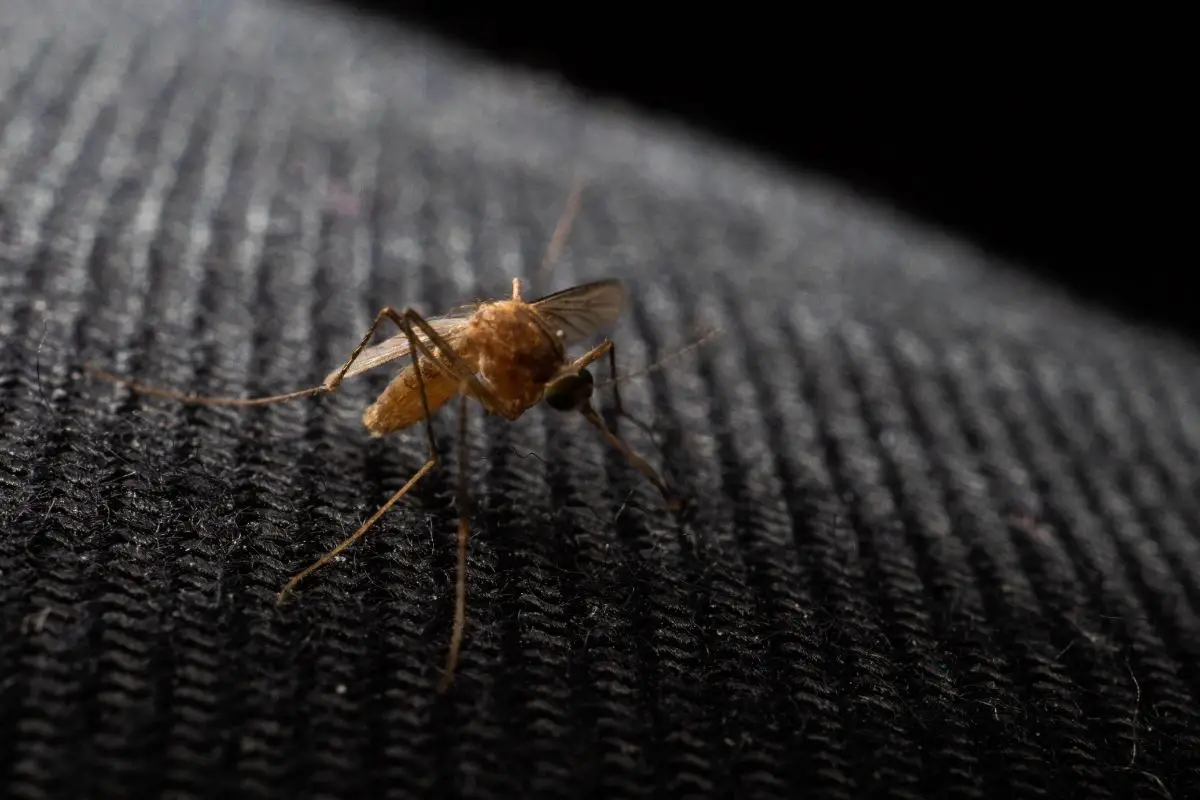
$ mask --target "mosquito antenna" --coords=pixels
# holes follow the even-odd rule
[[[671,362],[707,344],[724,332],[723,328],[716,328],[709,331],[687,345],[667,355],[655,362],[637,371],[623,374],[616,379],[610,378],[596,384],[595,390],[599,390],[614,384],[620,384],[635,378],[663,370]]]

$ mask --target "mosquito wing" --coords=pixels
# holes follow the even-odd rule
[[[628,302],[628,292],[618,280],[605,280],[573,287],[536,300],[531,304],[537,312],[553,330],[562,332],[564,345],[570,345],[589,338],[618,319]]]
[[[405,333],[401,333],[377,344],[364,348],[343,377],[349,378],[408,355],[411,349],[409,339]],[[470,312],[445,316],[426,320],[434,331],[452,347],[459,345],[471,316]],[[418,339],[432,349],[433,345],[426,334],[414,326]],[[326,382],[333,378],[341,367],[326,376]]]

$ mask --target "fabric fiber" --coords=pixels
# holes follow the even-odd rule
[[[948,235],[849,190],[618,106],[586,101],[541,76],[504,69],[402,28],[318,6],[239,0],[5,0],[0,16],[0,789],[12,798],[291,797],[1200,798],[1200,354],[1193,343],[1085,304]],[[133,393],[85,374],[88,363],[155,385],[209,395],[271,394],[314,385],[343,361],[385,304],[433,315],[470,299],[507,296],[513,276],[525,278],[530,298],[594,278],[621,278],[634,300],[612,335],[621,367],[633,373],[718,327],[716,339],[620,386],[625,404],[653,433],[619,420],[619,433],[693,500],[690,518],[673,519],[656,492],[580,418],[537,407],[513,424],[472,408],[466,463],[460,463],[454,404],[436,417],[442,463],[362,541],[274,606],[284,582],[352,532],[426,459],[421,428],[374,440],[360,415],[395,372],[393,366],[347,381],[338,394],[261,409],[195,407]],[[456,474],[467,468],[472,504],[466,639],[455,686],[436,692],[453,621]],[[546,272],[538,266],[577,175],[586,180],[579,213],[559,260]]]

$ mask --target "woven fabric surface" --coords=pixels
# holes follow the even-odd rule
[[[1188,343],[1085,306],[940,233],[834,186],[618,108],[588,104],[555,85],[458,54],[404,30],[314,7],[231,0],[7,0],[0,8],[0,788],[9,797],[604,797],[1183,798],[1200,796],[1200,352]],[[434,313],[475,297],[504,296],[514,275],[529,279],[531,296],[593,278],[622,278],[634,304],[612,333],[625,369],[651,364],[715,325],[721,337],[622,388],[624,402],[653,432],[620,431],[694,501],[695,515],[680,523],[651,488],[579,418],[536,408],[513,424],[473,411],[467,461],[473,504],[466,639],[456,685],[436,693],[454,610],[456,422],[445,412],[435,425],[445,461],[367,537],[275,608],[286,579],[347,536],[423,462],[421,430],[372,440],[359,418],[391,370],[350,380],[337,395],[260,409],[199,408],[141,396],[81,374],[89,361],[157,385],[216,395],[268,394],[313,385],[344,360],[384,304]],[[548,275],[537,267],[576,174],[588,179],[571,239]]]

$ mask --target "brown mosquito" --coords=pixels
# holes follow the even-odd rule
[[[529,302],[523,298],[520,279],[513,279],[510,299],[476,302],[439,317],[426,318],[411,308],[383,307],[347,361],[317,386],[278,395],[249,398],[198,396],[140,384],[91,367],[95,376],[126,386],[136,392],[199,405],[263,406],[337,391],[344,380],[408,356],[412,359],[363,413],[363,424],[373,436],[383,436],[425,422],[429,453],[422,467],[349,537],[288,581],[278,595],[277,604],[285,600],[299,582],[334,559],[364,534],[439,463],[439,455],[432,428],[432,416],[455,397],[460,398],[458,500],[459,517],[455,615],[445,672],[438,687],[443,690],[452,683],[465,629],[466,567],[469,515],[466,457],[468,399],[474,399],[488,411],[512,422],[541,401],[557,411],[579,413],[660,492],[672,512],[682,511],[681,498],[671,491],[653,468],[608,427],[591,402],[596,384],[588,367],[607,355],[617,413],[636,421],[621,407],[617,375],[615,344],[608,338],[573,360],[567,357],[567,348],[590,338],[617,320],[629,301],[627,292],[618,280],[604,280],[573,287]],[[369,345],[377,330],[386,320],[398,326],[400,333],[380,343]]]

